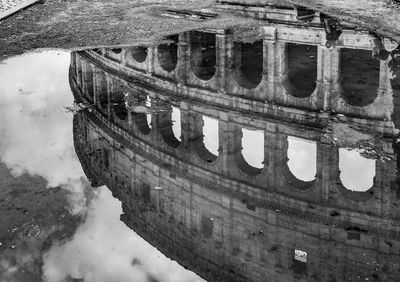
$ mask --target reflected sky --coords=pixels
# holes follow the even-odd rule
[[[73,100],[68,81],[68,68],[70,60],[69,52],[47,52],[23,56],[8,60],[5,64],[0,65],[1,98],[0,103],[0,158],[12,171],[17,176],[26,173],[40,176],[47,180],[49,188],[61,185],[71,191],[75,200],[72,206],[77,213],[82,207],[82,190],[83,184],[80,178],[85,176],[76,157],[71,134],[73,113],[65,111],[64,105],[72,105]]]
[[[376,164],[376,160],[366,158],[361,155],[360,152],[353,150],[349,150],[345,148],[339,148],[339,161],[340,179],[344,187],[350,190],[359,192],[368,190],[372,187],[375,175]]]
[[[71,241],[63,242],[54,242],[47,253],[43,254],[44,265],[42,269],[45,281],[54,282],[72,278],[83,278],[87,281],[148,281],[153,278],[157,281],[202,281],[195,274],[186,270],[163,255],[129,229],[120,221],[121,205],[105,187],[97,189],[91,202],[86,199],[85,188],[87,181],[75,152],[72,135],[73,113],[64,108],[73,104],[73,99],[68,80],[68,70],[70,62],[70,53],[49,51],[13,58],[0,65],[0,83],[1,87],[0,114],[0,158],[12,171],[16,177],[26,173],[43,177],[48,183],[48,188],[60,186],[70,191],[70,213],[86,216],[84,222],[77,230]]]
[[[205,147],[213,154],[217,156],[218,156],[219,140],[219,136],[218,132],[219,128],[218,124],[218,120],[205,116],[203,116],[204,126],[203,128],[204,142]]]
[[[242,148],[243,146],[242,152],[243,156],[249,165],[258,168],[263,168],[264,154],[264,136],[263,132],[253,130],[243,129],[242,132],[243,135],[242,140]]]
[[[315,179],[316,172],[317,166],[316,159],[317,161],[317,147],[316,142],[290,136],[287,138],[288,144],[288,149],[287,153],[288,161],[288,166],[293,175],[300,180],[305,181],[311,181]]]
[[[167,258],[157,250],[146,242],[119,220],[119,216],[122,212],[120,201],[112,197],[111,193],[105,186],[98,190],[96,200],[90,205],[86,221],[80,226],[71,240],[62,245],[55,244],[50,251],[44,255],[44,275],[45,281],[64,281],[65,276],[90,282],[127,281],[151,281],[174,282],[205,281],[193,273],[184,269],[176,263]]]
[[[172,127],[174,135],[180,142],[181,140],[181,114],[179,108],[173,107],[172,108],[172,123],[173,123]]]

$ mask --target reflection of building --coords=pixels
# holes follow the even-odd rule
[[[393,111],[391,77],[387,61],[373,60],[371,55],[374,37],[366,33],[344,30],[337,47],[331,50],[324,48],[324,31],[322,27],[306,28],[299,26],[276,25],[263,28],[264,38],[252,44],[234,41],[235,35],[225,31],[205,32],[191,32],[170,38],[176,43],[153,48],[134,48],[88,51],[83,55],[126,76],[134,76],[161,89],[173,92],[175,96],[190,98],[205,102],[209,102],[222,108],[240,110],[274,117],[300,123],[311,122],[315,125],[322,122],[331,112],[347,115],[349,121],[367,126],[373,126],[377,131],[389,134],[397,133],[390,118]],[[89,64],[81,64],[78,56],[76,70],[92,76]],[[106,80],[101,77],[95,77],[102,85],[96,85],[97,88],[106,87]]]
[[[139,48],[89,51],[72,54],[71,86],[77,98],[93,105],[91,111],[79,113],[74,120],[75,147],[88,178],[100,185],[105,184],[123,204],[124,222],[165,254],[207,279],[230,281],[283,281],[293,280],[336,281],[364,279],[377,280],[397,280],[400,264],[400,208],[395,161],[385,162],[377,160],[374,187],[364,192],[354,192],[345,188],[340,181],[338,150],[325,139],[321,129],[328,120],[328,110],[344,114],[347,121],[371,126],[377,132],[392,134],[397,132],[385,113],[392,110],[386,63],[382,62],[377,76],[375,100],[363,107],[346,102],[344,86],[339,83],[339,65],[342,49],[328,51],[317,42],[318,30],[312,30],[301,39],[288,28],[284,32],[276,26],[273,41],[265,40],[251,45],[233,42],[230,33],[191,33],[180,35],[177,44],[163,45],[153,49]],[[314,181],[300,181],[289,169],[287,163],[288,136],[316,142],[317,170]],[[242,129],[261,130],[264,134],[264,163],[261,169],[249,166],[242,154]],[[314,68],[317,81],[309,95],[304,94],[311,83],[298,84],[291,78],[290,59],[300,60],[314,48],[316,53]],[[218,119],[218,155],[212,154],[205,146],[203,140],[203,115]],[[342,48],[372,49],[369,35],[353,35],[344,36]],[[242,55],[256,56],[263,52],[259,78],[254,73],[246,78],[245,72],[254,72],[258,69],[247,68]],[[172,127],[172,107],[180,108],[182,136],[175,136]],[[151,105],[161,110],[149,114],[143,107],[147,97],[151,97]],[[396,159],[391,143],[383,142],[380,148]],[[288,41],[312,46],[304,48]],[[291,47],[298,55],[291,57]],[[135,110],[127,110],[126,103]],[[272,33],[266,28],[266,37]],[[351,82],[348,87],[357,87]]]

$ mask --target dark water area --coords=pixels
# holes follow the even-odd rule
[[[142,47],[101,48],[76,52],[46,51],[8,59],[0,68],[0,281],[284,281],[399,281],[400,269],[399,88],[400,49],[397,43],[371,32],[352,27],[308,10],[298,10],[294,16],[265,22],[251,41],[240,28],[198,30],[170,36],[159,46]]]

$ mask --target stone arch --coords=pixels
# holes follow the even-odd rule
[[[239,154],[236,160],[238,166],[241,170],[247,174],[252,175],[256,175],[260,173],[264,165],[264,134],[262,131],[250,130],[242,128],[241,133],[241,139],[242,149],[241,154]]]
[[[288,92],[291,95],[298,98],[306,98],[312,95],[316,87],[318,67],[317,56],[318,51],[317,46],[291,43],[286,43],[286,56],[287,60],[286,65],[287,70],[285,79],[283,82],[285,88]]]
[[[141,63],[145,62],[146,58],[147,58],[148,48],[140,46],[138,47],[130,47],[127,51],[136,62]]]
[[[179,125],[180,123],[180,115],[178,118],[175,111],[175,116],[173,110],[171,107],[171,110],[167,111],[161,112],[157,114],[158,124],[159,129],[162,137],[165,143],[174,148],[178,148],[181,143],[180,139],[180,135],[177,137],[174,130],[174,119],[179,118]]]
[[[288,136],[284,141],[284,145],[283,149],[286,149],[286,156],[285,160],[282,164],[282,172],[284,177],[286,181],[294,187],[298,189],[305,190],[311,188],[314,184],[316,180],[317,170],[317,146],[316,142],[304,139],[291,136]]]
[[[202,132],[201,138],[197,138],[194,144],[195,150],[199,157],[205,161],[210,163],[215,161],[218,157],[219,143],[219,127],[218,120],[207,116],[199,116],[199,122],[198,126],[201,126],[196,130]]]
[[[374,102],[377,97],[378,93],[380,74],[380,62],[372,57],[370,50],[364,50],[343,48],[341,49],[340,62],[340,80],[342,91],[342,98],[349,104],[353,106],[365,106]]]
[[[246,43],[236,42],[234,43],[233,66],[234,75],[235,79],[239,85],[243,87],[248,89],[255,88],[259,85],[262,80],[263,70],[263,41],[260,40],[253,43]]]
[[[354,150],[349,150],[345,148],[339,148],[339,176],[340,182],[346,190],[354,192],[365,192],[373,188],[375,180],[376,168],[376,160],[371,159],[367,157],[361,153]]]
[[[191,33],[190,50],[190,61],[192,70],[196,77],[202,80],[209,80],[215,75],[216,71],[216,34],[211,33],[195,31]]]
[[[172,42],[167,44],[163,44],[158,46],[157,49],[158,62],[159,62],[161,68],[166,71],[169,72],[173,71],[176,67],[178,59],[178,35],[173,35],[175,36],[169,36],[167,39],[171,40]]]

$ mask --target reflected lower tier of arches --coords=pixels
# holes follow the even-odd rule
[[[74,116],[74,138],[75,148],[85,173],[95,186],[106,185],[123,204],[122,220],[138,234],[169,257],[210,281],[291,281],[297,279],[301,281],[351,281],[360,279],[374,281],[395,281],[399,274],[400,261],[399,212],[397,207],[400,203],[393,183],[387,185],[367,203],[363,211],[360,204],[339,196],[339,192],[328,188],[329,183],[319,183],[315,190],[303,192],[309,196],[321,196],[313,199],[305,195],[302,200],[294,194],[286,195],[280,189],[276,164],[270,165],[268,178],[273,180],[272,185],[261,187],[244,179],[240,181],[222,171],[210,171],[205,167],[191,162],[193,155],[188,151],[186,155],[175,157],[162,149],[161,141],[152,144],[142,141],[133,135],[128,135],[116,125],[103,119],[95,112],[83,111]],[[269,142],[280,137],[270,136]],[[393,175],[387,173],[386,177],[393,179]],[[79,102],[79,93],[74,92]],[[335,201],[335,197],[339,197],[341,201]]]

